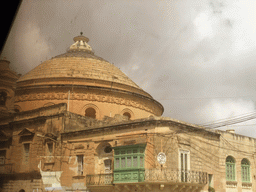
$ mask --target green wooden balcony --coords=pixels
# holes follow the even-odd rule
[[[113,183],[133,183],[142,182],[144,181],[145,173],[145,169],[141,168],[142,169],[136,169],[122,170],[114,171],[114,179]]]

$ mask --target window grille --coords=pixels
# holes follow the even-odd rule
[[[235,181],[235,161],[233,157],[229,156],[226,158],[226,180],[229,181]]]
[[[243,159],[241,162],[241,170],[242,182],[250,182],[250,163],[247,159]]]

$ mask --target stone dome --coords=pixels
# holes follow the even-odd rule
[[[116,102],[120,112],[120,105],[127,105],[125,109],[126,112],[130,110],[133,111],[129,106],[140,108],[144,111],[148,111],[151,114],[159,116],[163,111],[162,105],[153,99],[152,96],[143,90],[120,70],[115,66],[102,58],[95,55],[88,43],[89,39],[81,35],[74,38],[75,42],[66,53],[53,57],[53,58],[42,63],[20,78],[17,82],[16,104],[25,109],[26,111],[25,103],[30,102],[30,110],[32,105],[35,108],[41,107],[47,104],[56,104],[60,102],[64,102],[74,100],[80,100],[81,105],[85,105],[87,100],[92,107],[94,104],[100,114],[101,109],[96,106],[95,102],[88,99],[88,94],[92,94],[89,97],[95,97],[95,101],[104,92],[107,96],[111,96],[112,100],[117,98],[124,99],[124,94],[129,101],[128,104],[124,100],[123,104]],[[137,103],[132,106],[132,102],[136,103],[136,99],[143,100],[145,106],[141,106],[141,102]],[[110,102],[111,98],[105,100],[105,102]],[[81,96],[84,92],[87,96]],[[73,109],[73,112],[79,113],[79,112]],[[102,97],[100,102],[104,102]],[[43,92],[45,96],[41,96]],[[79,94],[81,98],[77,98]],[[33,103],[34,100],[38,101]],[[152,108],[150,110],[146,108]],[[109,113],[104,113],[105,115]]]

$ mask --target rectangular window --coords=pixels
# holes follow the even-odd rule
[[[138,167],[138,161],[137,156],[133,156],[133,167],[136,168]]]
[[[180,151],[180,161],[179,159],[180,163],[180,170],[189,170],[190,166],[190,164],[189,159],[190,161],[189,154],[190,154],[189,151],[181,150]]]
[[[187,182],[188,176],[188,171],[190,167],[189,156],[189,151],[181,150],[180,151],[180,161],[179,159],[180,165],[181,177],[181,181],[183,182]]]
[[[112,161],[109,159],[105,159],[107,160],[104,160],[105,169],[105,173],[110,173],[111,171],[111,165]]]
[[[125,157],[121,158],[121,168],[126,168],[125,158],[123,158]]]
[[[213,187],[213,175],[212,174],[208,174],[208,179],[209,187]]]
[[[6,152],[6,150],[1,150],[0,153],[0,164],[5,164]]]
[[[140,167],[144,167],[144,158],[142,157],[140,157]]]
[[[231,181],[235,181],[235,163],[226,163],[226,180]]]
[[[242,182],[250,182],[250,166],[242,166]]]
[[[77,168],[77,174],[79,175],[83,175],[83,155],[77,155],[77,162],[78,168],[77,166],[78,170]]]
[[[131,157],[127,157],[127,168],[133,167],[132,166],[132,158]]]
[[[28,162],[29,160],[29,156],[30,144],[29,143],[25,143],[24,146],[24,162]]]
[[[53,154],[53,143],[47,143],[48,151],[48,153],[51,157]]]
[[[115,169],[121,168],[120,167],[120,163],[119,158],[115,158]]]

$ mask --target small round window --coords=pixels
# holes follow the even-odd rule
[[[96,113],[95,109],[90,107],[91,108],[87,108],[85,111],[85,116],[90,117],[95,119],[96,117]]]
[[[106,146],[104,149],[105,154],[106,153],[110,153],[112,151],[112,147],[110,146]]]
[[[123,116],[127,116],[129,121],[131,118],[131,114],[129,112],[125,112],[124,114],[123,112]]]

